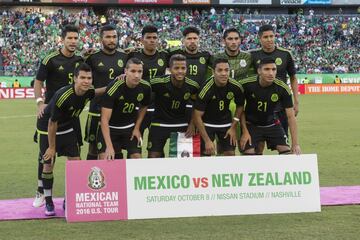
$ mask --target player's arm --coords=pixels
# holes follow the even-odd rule
[[[293,95],[294,101],[294,109],[295,115],[296,117],[299,111],[299,100],[298,87],[298,83],[296,75],[295,74],[290,76],[290,82]]]
[[[44,104],[44,100],[42,96],[42,89],[44,86],[44,81],[46,80],[48,73],[48,68],[46,64],[44,63],[49,64],[48,62],[44,62],[44,60],[41,64],[37,74],[36,79],[34,82],[34,92],[37,105],[37,114],[38,118],[42,117],[46,104]]]
[[[224,137],[225,138],[227,138],[229,135],[230,140],[230,144],[234,146],[236,146],[237,140],[237,136],[236,132],[238,124],[240,120],[241,113],[243,112],[243,106],[239,106],[237,105],[234,116],[232,122],[231,126],[230,127],[227,131]]]
[[[249,143],[249,145],[252,145],[251,138],[251,136],[247,128],[246,123],[246,118],[245,111],[243,111],[240,116],[241,135],[240,142],[240,147],[243,151],[245,149],[246,143]]]
[[[103,95],[106,91],[106,88],[108,87],[103,87],[101,88],[96,88],[95,91],[95,96],[99,96]]]
[[[49,118],[48,127],[48,142],[49,146],[46,151],[43,157],[45,160],[50,160],[53,162],[56,152],[56,133],[58,128],[58,124],[57,121],[53,121],[50,119]]]
[[[134,137],[136,137],[138,142],[138,145],[141,146],[142,144],[142,138],[140,128],[147,111],[148,106],[140,106],[137,117],[135,125],[133,130],[132,133],[130,140],[133,140]]]
[[[288,121],[291,137],[292,146],[291,144],[291,150],[293,153],[298,155],[301,154],[301,150],[298,141],[297,124],[294,109],[292,108],[287,108],[285,109],[288,120]]]
[[[113,146],[110,136],[109,120],[110,120],[112,113],[113,110],[109,108],[102,107],[101,110],[101,128],[104,140],[106,144],[105,157],[106,159],[113,160],[115,156],[115,152]]]
[[[215,146],[214,144],[209,137],[206,131],[204,123],[202,119],[202,117],[204,114],[204,112],[196,109],[194,109],[193,114],[193,120],[201,136],[205,143],[205,150],[206,154],[210,154],[213,155],[215,154]]]

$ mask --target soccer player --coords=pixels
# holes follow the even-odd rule
[[[122,158],[122,149],[127,150],[129,158],[141,158],[141,150],[142,138],[140,130],[140,127],[147,110],[147,106],[150,104],[151,92],[150,83],[141,79],[143,71],[143,64],[138,58],[132,58],[127,61],[125,72],[125,79],[119,79],[113,82],[108,86],[102,102],[101,117],[101,128],[104,140],[106,144],[106,148],[104,152],[100,153],[100,159],[118,159]]]
[[[182,42],[184,47],[183,49],[179,48],[170,49],[169,56],[176,54],[181,54],[185,56],[187,61],[187,72],[186,77],[187,77],[197,82],[200,86],[204,83],[208,76],[211,71],[209,64],[211,56],[209,52],[205,51],[200,51],[199,46],[200,35],[200,31],[195,27],[190,26],[183,30],[183,40]]]
[[[143,74],[142,79],[150,82],[150,79],[165,75],[168,64],[168,52],[164,50],[157,50],[157,46],[159,45],[158,30],[155,26],[147,25],[142,29],[142,33],[141,42],[143,44],[143,48],[135,51],[129,54],[130,57],[134,57],[140,59],[143,64]],[[152,115],[154,111],[154,107],[152,103],[148,108],[144,119],[142,123],[141,130],[143,134],[144,130],[150,126]]]
[[[297,125],[292,100],[292,95],[288,86],[282,81],[276,78],[277,69],[276,62],[273,58],[263,58],[258,66],[258,75],[242,80],[241,83],[244,89],[246,101],[245,112],[246,124],[242,124],[243,129],[240,143],[245,155],[249,155],[262,154],[262,149],[259,149],[259,143],[266,141],[267,144],[275,147],[279,154],[287,154],[292,153],[297,154],[301,153],[297,138]],[[290,149],[287,136],[279,121],[274,113],[279,102],[285,109],[287,118],[289,125],[292,142]]]
[[[241,40],[239,31],[235,28],[229,28],[224,31],[223,36],[223,41],[225,45],[225,51],[215,54],[211,59],[211,63],[217,58],[223,58],[228,59],[230,67],[230,77],[238,81],[242,79],[247,77],[250,73],[251,60],[251,56],[249,52],[244,52],[240,50]]]
[[[294,105],[295,117],[298,113],[299,109],[298,86],[296,75],[296,72],[294,60],[290,51],[275,45],[275,32],[274,28],[270,25],[264,25],[260,27],[258,34],[259,40],[260,40],[261,48],[250,51],[252,59],[252,64],[255,69],[253,70],[256,71],[257,70],[262,58],[270,57],[274,59],[277,69],[277,73],[276,77],[282,81],[287,85],[287,75],[289,75],[290,79],[291,88],[293,93],[294,101]],[[280,106],[280,109],[275,110],[278,112],[281,123],[287,135],[288,130],[288,126],[287,119],[284,108]]]
[[[102,45],[102,48],[92,54],[86,59],[86,63],[89,64],[93,72],[93,84],[95,88],[105,87],[118,76],[124,73],[125,65],[129,56],[121,50],[117,50],[118,42],[118,34],[115,27],[111,25],[105,25],[100,30],[100,37]],[[101,110],[100,101],[101,101],[100,97],[95,97],[90,103],[90,107],[86,125],[85,138],[89,145],[87,160],[93,160],[98,159],[98,150],[103,149],[106,144],[102,141],[99,140],[104,138],[97,136],[101,134],[100,123],[100,114]]]
[[[194,134],[194,126],[186,113],[186,106],[191,98],[195,99],[197,93],[199,89],[198,83],[186,77],[186,57],[179,54],[171,55],[169,62],[170,70],[171,75],[167,75],[157,78],[151,79],[152,90],[155,95],[155,110],[150,129],[148,140],[148,158],[158,158],[164,156],[164,146],[171,132],[186,132],[186,136],[189,137]]]
[[[81,63],[74,73],[74,84],[63,87],[56,92],[45,109],[41,117],[38,119],[37,124],[40,153],[43,159],[42,179],[46,204],[45,211],[45,216],[51,216],[55,215],[55,211],[52,196],[53,180],[54,182],[53,171],[55,160],[55,155],[62,156],[66,156],[68,160],[80,160],[80,150],[74,127],[74,118],[78,118],[84,107],[97,93],[100,94],[104,92],[106,88],[94,90],[92,87],[92,77],[91,68],[85,63]]]
[[[37,114],[38,118],[42,117],[45,108],[57,90],[63,87],[73,83],[73,74],[76,66],[78,66],[83,61],[81,57],[76,55],[75,54],[79,38],[78,29],[72,25],[66,25],[62,31],[61,36],[63,47],[47,55],[42,61],[34,83],[34,89],[37,106]],[[34,207],[39,207],[44,205],[45,201],[43,193],[42,172],[43,171],[42,154],[39,152],[38,159],[38,187],[33,204]],[[42,96],[42,89],[44,86],[44,82],[46,82],[45,100]],[[77,124],[77,131],[81,131],[80,126]],[[81,141],[81,137],[78,136],[78,141]],[[36,139],[37,133],[34,138]]]
[[[194,108],[193,118],[202,138],[201,147],[202,155],[215,155],[215,146],[213,142],[216,135],[225,156],[231,156],[235,155],[236,137],[236,130],[239,119],[243,109],[244,101],[243,89],[240,83],[233,79],[229,78],[230,70],[230,66],[227,59],[219,58],[215,59],[213,64],[214,74],[205,84],[201,89],[196,101]],[[233,99],[236,104],[236,110],[232,120],[229,104]]]
[[[215,58],[221,58],[228,59],[230,67],[230,77],[238,81],[247,77],[253,73],[250,71],[251,63],[251,56],[249,52],[244,52],[240,50],[241,40],[239,31],[235,28],[229,28],[224,31],[223,36],[223,42],[225,45],[225,50],[212,56],[211,61],[211,65]],[[236,104],[232,101],[229,107],[233,116],[235,114]],[[220,154],[223,152],[220,145],[217,143],[217,153]],[[238,136],[238,140],[240,140],[240,127],[238,124],[238,131],[237,129]]]

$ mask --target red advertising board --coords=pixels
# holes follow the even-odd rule
[[[173,4],[173,0],[118,0],[118,3],[121,4]]]
[[[302,94],[360,94],[360,84],[300,84],[299,87],[299,93]]]

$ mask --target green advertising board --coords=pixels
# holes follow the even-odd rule
[[[301,83],[307,83],[326,84],[331,84],[335,82],[335,78],[338,77],[340,78],[342,83],[360,83],[360,74],[353,73],[355,74],[297,74],[298,82]]]
[[[30,87],[31,85],[31,81],[35,78],[32,76],[26,77],[22,76],[18,77],[6,76],[0,76],[0,85],[3,86],[8,87],[12,87],[12,85],[16,78],[20,83],[22,88],[23,87]]]

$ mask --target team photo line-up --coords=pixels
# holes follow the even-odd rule
[[[105,25],[100,30],[101,49],[88,51],[81,56],[76,55],[79,39],[79,31],[74,25],[65,25],[61,32],[62,47],[48,54],[41,62],[34,85],[37,108],[37,128],[34,140],[39,144],[38,167],[38,186],[33,206],[38,207],[45,205],[45,212],[47,216],[55,215],[52,192],[54,178],[53,171],[56,156],[66,156],[68,160],[80,160],[80,146],[83,144],[79,116],[86,105],[91,102],[85,128],[85,141],[90,143],[86,160],[106,159],[141,158],[144,130],[148,129],[147,149],[149,158],[164,157],[164,147],[172,132],[183,132],[187,138],[199,133],[201,137],[201,156],[209,156],[219,154],[226,156],[233,156],[237,145],[242,155],[261,155],[266,147],[272,150],[277,150],[279,154],[301,154],[297,133],[296,116],[299,110],[298,91],[295,66],[291,53],[275,44],[275,31],[271,25],[262,25],[257,33],[262,47],[246,52],[240,51],[241,40],[239,31],[233,27],[224,31],[223,36],[224,50],[214,55],[199,49],[199,29],[189,26],[183,30],[182,47],[177,47],[166,50],[157,50],[159,41],[157,28],[151,25],[143,27],[141,41],[144,48],[125,51],[118,49],[118,33],[113,25]],[[287,76],[289,76],[291,89],[287,84]],[[127,150],[127,156],[123,156],[122,150]],[[291,145],[287,138],[290,131]],[[46,90],[43,97],[42,90],[44,86]]]

